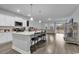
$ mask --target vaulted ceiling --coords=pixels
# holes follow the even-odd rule
[[[0,4],[0,9],[5,10],[7,13],[7,11],[11,13],[11,12],[17,15],[19,15],[23,17],[27,17],[26,18],[30,17],[31,13],[35,21],[41,20],[43,22],[48,22],[48,18],[50,20],[51,19],[50,23],[51,21],[55,21],[57,19],[70,16],[71,15],[75,12],[78,7],[78,5],[76,4],[33,4],[32,7],[32,14],[31,11],[31,5],[29,4]]]

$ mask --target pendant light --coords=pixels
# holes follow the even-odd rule
[[[42,23],[41,17],[42,19],[41,14],[41,12],[43,11],[39,10],[39,16],[40,16],[39,20],[40,18],[39,23]]]
[[[32,4],[30,4],[31,8],[31,16],[30,20],[33,21],[32,10]]]

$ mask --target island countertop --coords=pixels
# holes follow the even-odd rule
[[[34,33],[40,32],[42,31],[25,31],[23,32],[13,32],[13,34],[17,34],[26,35],[34,35]]]

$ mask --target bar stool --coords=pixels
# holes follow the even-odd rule
[[[46,40],[46,34],[45,33],[41,34],[43,35],[43,40]]]
[[[38,35],[39,37],[39,33],[35,33],[35,38],[36,36],[35,42],[37,43],[39,39]]]
[[[32,39],[31,37],[31,45],[34,45],[34,38],[35,40],[34,36]]]
[[[35,50],[36,52],[36,43],[37,37],[33,37],[32,39],[31,37],[31,47],[30,48],[32,54]]]
[[[42,38],[42,37],[41,33],[38,37],[38,42],[37,40],[38,49],[40,47]],[[40,39],[40,40],[39,41],[39,39]]]
[[[42,38],[41,32],[40,35],[38,35],[38,40],[40,41]],[[39,39],[40,39],[40,40]]]

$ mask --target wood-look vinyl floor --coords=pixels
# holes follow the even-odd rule
[[[56,37],[55,37],[51,34],[47,36],[48,41],[45,47],[41,48],[35,52],[33,53],[38,54],[74,54],[79,53],[79,45],[73,44],[68,44],[64,41],[63,37],[65,36],[62,34],[56,34]]]
[[[20,53],[16,51],[11,48],[12,46],[12,42],[7,42],[9,43],[1,44],[0,45],[0,54],[20,54]]]
[[[71,44],[69,44],[65,43],[64,39],[63,38],[63,34],[57,34],[55,38],[52,34],[50,34],[48,35],[47,35],[46,39],[47,37],[47,42],[45,46],[41,48],[34,52],[34,54],[74,54],[79,53],[79,45]],[[5,44],[0,44],[0,54],[20,54],[20,53],[16,51],[11,48],[12,47],[12,43],[10,42]]]

